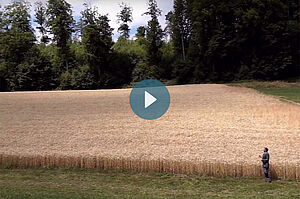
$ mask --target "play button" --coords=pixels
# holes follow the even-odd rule
[[[167,111],[169,107],[170,103],[170,95],[168,89],[160,82],[156,80],[148,79],[150,80],[145,80],[138,83],[132,90],[130,96],[130,105],[134,113],[138,116],[143,119],[150,120],[154,120],[159,118],[164,115]]]
[[[146,91],[145,92],[145,108],[147,108],[153,104],[153,103],[157,101],[158,100]]]

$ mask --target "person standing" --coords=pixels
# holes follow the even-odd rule
[[[268,148],[264,148],[264,152],[262,156],[258,156],[260,157],[262,162],[263,170],[265,177],[266,182],[269,182],[270,184],[271,180],[269,171],[270,167],[269,162],[270,156],[268,152]]]

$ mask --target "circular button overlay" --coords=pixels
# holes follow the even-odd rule
[[[144,80],[138,83],[132,90],[130,96],[130,105],[134,113],[141,118],[147,120],[154,120],[159,118],[164,115],[167,111],[169,107],[170,103],[170,95],[168,89],[159,81],[151,79],[147,79],[149,80]]]

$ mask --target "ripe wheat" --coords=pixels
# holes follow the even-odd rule
[[[72,167],[106,169],[110,169],[180,173],[196,173],[205,175],[226,176],[261,176],[261,164],[258,157],[262,152],[262,148],[266,146],[270,148],[272,173],[280,177],[299,179],[300,158],[299,154],[300,142],[300,105],[283,102],[275,98],[260,94],[253,90],[244,88],[230,87],[223,85],[190,85],[169,87],[171,98],[171,106],[166,115],[156,121],[146,121],[139,118],[131,111],[128,101],[130,90],[48,92],[6,93],[0,93],[0,143],[1,165],[8,167]]]

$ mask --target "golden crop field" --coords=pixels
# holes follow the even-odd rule
[[[82,91],[0,93],[0,162],[1,166],[32,167],[73,167],[143,171],[152,171],[182,173],[195,173],[211,175],[250,176],[261,176],[261,168],[259,156],[265,146],[269,147],[271,158],[271,167],[273,174],[280,177],[300,179],[300,105],[284,102],[272,97],[261,94],[251,89],[221,85],[189,85],[187,86],[174,86],[168,87],[171,95],[171,105],[167,113],[160,119],[153,121],[143,120],[134,115],[129,104],[130,89],[118,90]]]

